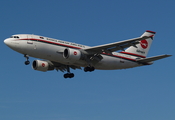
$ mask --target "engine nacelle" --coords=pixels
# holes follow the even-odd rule
[[[64,51],[63,56],[64,58],[70,60],[72,62],[74,62],[81,59],[83,56],[83,55],[80,50],[68,48],[67,47]]]
[[[48,61],[34,60],[32,64],[32,68],[35,70],[41,71],[45,72],[49,70],[54,70],[54,66],[47,62]]]

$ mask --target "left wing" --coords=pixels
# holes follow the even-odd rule
[[[144,37],[140,37],[132,39],[122,41],[108,44],[97,46],[92,47],[85,49],[84,50],[89,53],[100,53],[104,52],[108,53],[111,52],[109,53],[120,50],[125,50],[123,49],[131,46],[137,47],[135,45],[139,43],[139,41],[144,40],[151,37],[147,36],[142,36]]]

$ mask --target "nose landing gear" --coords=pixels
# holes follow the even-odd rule
[[[25,54],[24,57],[26,58],[25,65],[29,65],[30,64],[29,57],[29,56]]]

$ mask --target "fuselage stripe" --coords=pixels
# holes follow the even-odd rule
[[[54,45],[59,45],[60,46],[72,48],[81,49],[80,47],[77,47],[63,44],[53,42],[39,39],[35,39],[31,38],[29,39],[18,39],[21,40],[27,40],[41,42],[46,43]]]
[[[103,55],[114,57],[120,58],[134,62],[138,62],[134,59],[133,59],[121,56],[117,55],[109,54],[103,53]]]
[[[147,58],[144,56],[132,53],[121,51],[123,52],[119,52],[121,53],[134,56],[138,57]]]

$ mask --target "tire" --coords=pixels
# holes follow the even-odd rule
[[[29,65],[30,63],[30,61],[25,61],[25,65]]]

